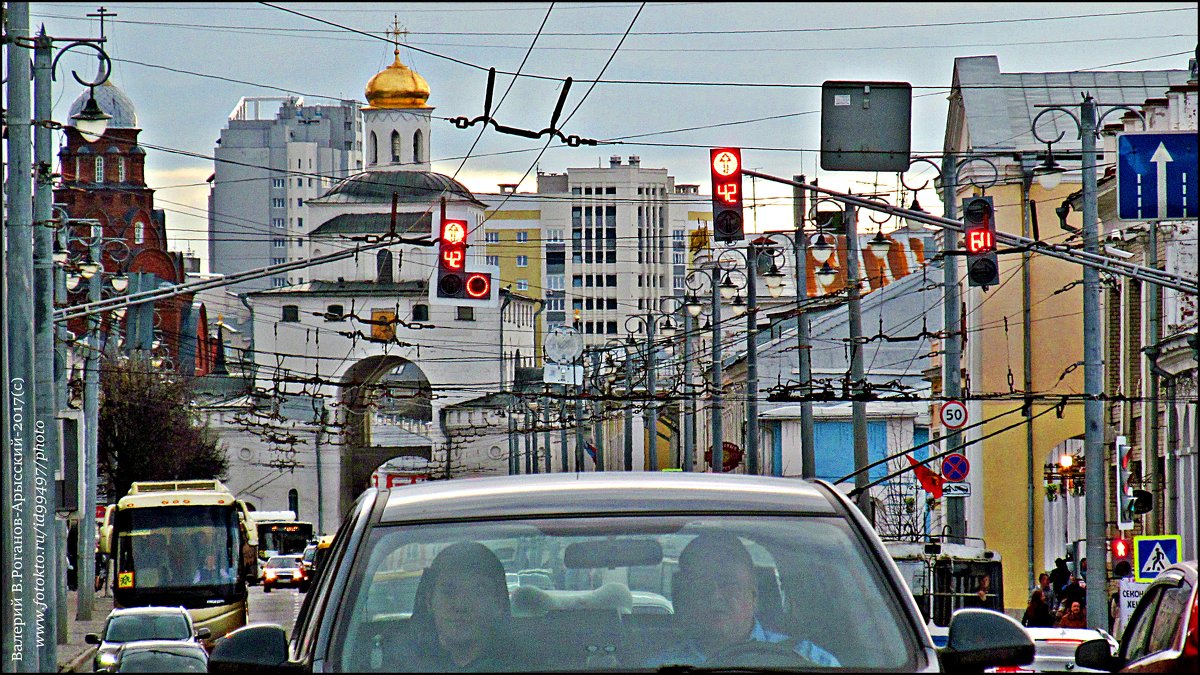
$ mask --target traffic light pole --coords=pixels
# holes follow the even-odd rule
[[[795,231],[792,243],[795,263],[794,272],[797,301],[797,323],[798,381],[811,392],[811,382],[810,319],[803,307],[808,297],[807,278],[807,236],[805,232],[806,194],[803,188],[793,185],[793,214]],[[807,399],[801,403],[801,477],[808,479],[815,478],[815,434],[812,401]],[[782,476],[782,465],[774,467],[774,475]],[[805,179],[804,175],[794,176],[795,182],[803,184]]]
[[[856,488],[860,489],[856,502],[859,509],[870,522],[875,523],[872,499],[868,487],[870,473],[861,470],[869,463],[866,404],[860,397],[865,388],[865,372],[864,368],[859,277],[857,218],[856,206],[845,204],[845,233],[847,244],[846,263],[849,321],[849,337],[851,354],[850,383],[853,437],[853,452],[854,464],[857,472],[855,478]]]
[[[948,254],[957,249],[957,233],[947,229],[942,232],[942,243],[944,279],[944,326],[945,334],[943,352],[944,373],[942,385],[943,393],[948,400],[958,400],[961,396],[961,374],[962,336],[961,301],[958,274],[958,256]],[[957,220],[957,182],[958,162],[954,155],[948,153],[943,159],[942,169],[944,214],[946,219]],[[946,498],[946,516],[951,543],[963,543],[966,535],[965,498]],[[949,430],[946,436],[946,448],[958,447],[962,442],[959,431]]]

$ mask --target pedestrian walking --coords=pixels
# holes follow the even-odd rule
[[[1029,603],[1022,618],[1022,625],[1028,627],[1054,627],[1055,620],[1049,606],[1046,602],[1043,592],[1039,589],[1035,589],[1031,595]]]

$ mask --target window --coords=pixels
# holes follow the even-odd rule
[[[390,250],[385,249],[377,252],[377,283],[393,283],[393,256]]]
[[[485,243],[499,243],[499,232],[487,232],[485,235]]]
[[[303,187],[303,178],[297,178],[297,187]]]
[[[499,256],[495,255],[489,255],[485,257],[485,264],[491,266],[499,266]]]
[[[522,268],[524,267],[528,267],[528,256],[522,255],[518,255],[516,258],[517,266]]]
[[[394,130],[391,135],[391,163],[397,163],[401,162],[401,147],[402,149],[400,134]]]
[[[373,165],[378,163],[378,158],[377,137],[374,131],[372,131],[369,136],[368,149],[369,163]]]
[[[327,321],[345,321],[344,312],[344,306],[339,304],[332,304],[327,306],[324,319]]]
[[[617,298],[606,298],[606,305],[608,310],[617,310]]]
[[[314,186],[314,179],[310,177],[309,179],[308,177],[308,187],[310,187],[310,188]]]
[[[75,169],[74,174],[74,180],[78,181],[82,180],[81,175],[81,158],[78,156],[76,156],[74,166]]]
[[[282,313],[281,322],[299,322],[299,309],[297,305],[282,305]]]
[[[272,178],[272,188],[281,188],[285,187],[285,179],[281,178]]]
[[[295,237],[294,240],[294,246],[299,247],[303,245],[303,238],[301,237]]]
[[[272,221],[272,225],[277,228],[283,228],[287,225],[285,219],[281,218],[273,218]]]
[[[295,204],[299,207],[303,207],[303,199],[301,198],[297,198],[296,200],[297,204]]]
[[[271,280],[273,288],[280,288],[286,286],[286,279],[273,277]]]
[[[577,275],[573,275],[572,282],[572,287],[576,288],[583,287],[582,275],[575,274]]]
[[[616,251],[607,251],[605,254],[606,263],[613,264],[617,262],[616,257]]]
[[[118,182],[122,183],[126,182],[126,160],[123,158],[117,158],[118,176]]]
[[[685,264],[685,256],[683,252],[673,252],[673,264],[678,265]]]
[[[412,319],[414,321],[429,321],[429,306],[424,304],[417,304],[413,306]]]
[[[474,308],[469,306],[458,306],[456,309],[456,320],[463,321],[474,321]]]
[[[95,178],[95,182],[99,183],[104,182],[105,178],[104,177],[105,167],[104,158],[99,156],[94,159]]]
[[[286,247],[286,238],[275,238],[271,241],[274,248],[282,248]]]
[[[617,335],[617,321],[607,321],[606,324],[606,333],[610,335]]]
[[[612,288],[617,288],[617,275],[613,274],[609,274],[605,276],[605,286]]]
[[[529,284],[528,280],[524,279],[517,280],[517,290],[526,291],[529,289]]]
[[[1150,635],[1147,647],[1147,653],[1155,653],[1173,649],[1178,631],[1184,630],[1187,622],[1186,613],[1189,609],[1188,605],[1192,592],[1192,586],[1185,581],[1180,586],[1164,588]]]
[[[286,258],[271,258],[271,265],[281,265],[287,262]]]
[[[304,224],[303,222],[303,218],[297,218],[297,227],[299,228],[303,228]]]
[[[134,225],[134,244],[145,244],[145,223],[141,221],[137,221]]]
[[[413,139],[413,159],[414,163],[420,163],[423,161],[422,157],[423,139],[421,130],[417,130],[414,134]]]
[[[519,243],[524,243],[528,242],[528,231],[518,231],[516,234],[516,241]]]
[[[605,188],[605,194],[614,195],[616,194],[616,189],[614,186],[610,186]]]
[[[272,208],[286,208],[286,201],[282,198],[272,198],[271,203]]]

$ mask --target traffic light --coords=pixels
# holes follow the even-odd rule
[[[1133,563],[1132,546],[1129,540],[1122,538],[1115,538],[1110,543],[1110,550],[1112,562],[1113,576],[1118,579],[1133,576]]]
[[[741,241],[744,236],[742,174],[741,152],[739,148],[719,148],[710,150],[710,164],[712,183],[713,224],[714,236],[717,241],[728,242]]]
[[[1126,436],[1117,436],[1115,444],[1116,474],[1115,490],[1116,500],[1116,525],[1118,530],[1125,531],[1132,529],[1134,525],[1133,519],[1135,498],[1129,482],[1130,474],[1130,463],[1132,447],[1128,444]]]
[[[442,221],[439,243],[439,254],[436,298],[487,300],[491,297],[491,274],[486,272],[466,272],[466,256],[468,224],[465,220],[447,219]]]
[[[999,284],[999,273],[995,239],[995,217],[992,197],[983,196],[967,197],[962,201],[962,211],[964,215],[964,231],[967,253],[967,272],[969,285],[985,288]]]

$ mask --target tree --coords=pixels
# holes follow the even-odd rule
[[[190,379],[154,368],[145,357],[103,359],[101,366],[101,398],[99,412],[98,469],[101,482],[107,486],[109,500],[114,501],[128,493],[131,484],[136,481],[207,479],[224,479],[228,470],[227,453],[192,404]]]

